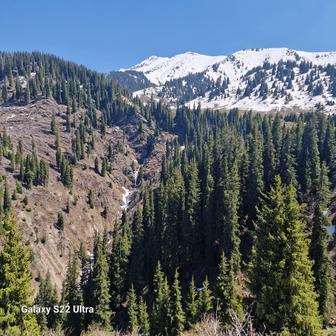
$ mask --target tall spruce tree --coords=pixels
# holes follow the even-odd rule
[[[116,224],[114,233],[112,251],[110,258],[110,286],[111,306],[111,310],[115,312],[120,309],[120,306],[126,294],[126,285],[125,281],[127,273],[128,267],[129,258],[130,250],[130,243],[129,228],[126,215],[124,212],[121,225]]]
[[[203,284],[203,287],[199,293],[198,300],[198,310],[201,317],[205,317],[204,316],[212,313],[213,311],[213,299],[214,299],[211,291],[209,287],[209,283],[207,275]]]
[[[131,251],[130,255],[129,276],[129,282],[133,284],[136,290],[140,290],[144,284],[145,273],[144,275],[145,268],[144,251],[144,235],[142,214],[139,208],[134,215],[133,225],[133,237]]]
[[[307,126],[305,127],[303,135],[302,161],[301,164],[304,168],[304,175],[302,179],[301,177],[303,190],[307,195],[315,193],[317,189],[317,186],[320,173],[320,158],[318,144],[318,139],[316,129],[316,117],[313,115]]]
[[[11,198],[9,188],[7,182],[5,185],[3,200],[3,209],[5,214],[8,214],[10,212],[11,208]]]
[[[142,336],[149,336],[150,334],[150,327],[149,318],[147,310],[147,305],[143,298],[141,296],[139,303],[139,330]]]
[[[190,326],[196,323],[198,319],[198,304],[197,300],[195,284],[194,278],[193,275],[190,284],[187,299],[187,321],[189,326]]]
[[[104,242],[107,239],[101,238],[98,234],[95,239],[94,254],[94,259],[91,284],[92,288],[92,298],[94,305],[94,313],[92,317],[92,322],[106,330],[110,329],[111,314],[110,307],[110,295],[109,291],[110,287],[109,278],[109,271],[106,246]]]
[[[301,209],[296,199],[296,192],[294,186],[284,187],[281,182],[280,177],[276,176],[275,184],[265,198],[258,212],[256,238],[253,265],[251,276],[253,292],[256,298],[256,318],[260,326],[265,326],[267,330],[277,332],[286,331],[298,336],[314,336],[321,335],[321,325],[318,313],[317,296],[314,290],[312,269],[312,263],[307,255],[309,247],[306,233],[304,233],[304,224],[302,220]]]
[[[230,170],[225,171],[223,199],[223,227],[221,236],[223,237],[223,249],[226,255],[230,258],[234,272],[238,272],[240,268],[240,253],[239,246],[240,248],[239,227],[239,219],[238,215],[239,203],[239,192],[240,188],[239,183],[238,168],[238,164],[237,159],[232,159],[232,165],[226,168]]]
[[[224,252],[221,257],[219,268],[219,272],[217,277],[216,286],[216,291],[217,307],[220,320],[224,324],[229,324],[231,321],[231,314],[233,311],[237,313],[238,316],[242,316],[242,304],[238,296],[237,289],[237,284],[235,283],[235,279],[233,269],[233,265],[229,265],[226,258]]]
[[[50,277],[50,273],[48,272],[45,278],[41,277],[40,282],[39,290],[38,294],[35,299],[35,304],[41,307],[51,307],[51,311],[48,315],[44,314],[40,314],[36,317],[39,324],[41,328],[56,329],[56,323],[57,317],[54,311],[53,307],[58,304],[57,297],[57,293],[56,288],[52,286]]]
[[[201,231],[199,214],[200,208],[200,189],[198,172],[197,165],[194,159],[187,167],[186,178],[185,185],[186,183],[185,204],[185,217],[186,217],[181,229],[182,233],[183,247],[183,259],[184,265],[190,265],[191,262],[200,258],[201,244]]]
[[[171,308],[172,325],[171,326],[171,335],[173,335],[177,336],[181,334],[183,332],[185,324],[186,317],[182,306],[182,297],[179,280],[179,275],[177,270],[176,270],[174,278],[174,282],[172,287]]]
[[[315,204],[310,250],[310,256],[314,262],[313,271],[315,282],[315,288],[318,294],[319,311],[323,319],[324,325],[327,325],[334,311],[334,273],[331,260],[328,254],[328,235],[327,228],[330,224],[328,217],[328,211],[325,210],[329,202],[330,198],[328,171],[325,163],[322,163]]]
[[[160,335],[166,335],[169,331],[171,327],[171,309],[170,290],[167,278],[165,276],[161,268],[160,262],[158,262],[155,273],[153,281],[153,290],[154,298],[152,314],[152,328],[151,332],[153,336]]]
[[[3,244],[0,255],[0,331],[6,335],[20,336],[23,335],[39,336],[39,329],[34,314],[23,313],[21,309],[24,306],[32,306],[30,298],[32,294],[32,290],[30,282],[31,276],[29,271],[31,260],[31,255],[28,249],[21,241],[21,237],[16,223],[14,217],[7,217],[1,220],[0,230],[1,239]]]
[[[139,312],[137,302],[137,298],[135,290],[132,284],[128,297],[128,322],[129,330],[132,334],[135,333],[139,331],[139,317],[138,319]]]
[[[80,289],[79,284],[79,270],[77,257],[72,252],[69,256],[69,260],[67,268],[67,272],[64,284],[63,292],[64,294],[64,303],[69,306],[69,310],[65,317],[63,326],[65,330],[69,333],[74,336],[80,335],[81,331],[81,314],[74,312],[73,307],[80,305],[82,301]]]

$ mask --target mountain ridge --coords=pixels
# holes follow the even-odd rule
[[[128,78],[131,82],[139,76],[144,77],[147,82],[136,86],[125,86],[144,101],[152,97],[157,100],[162,100],[173,106],[177,103],[184,103],[190,106],[200,104],[205,108],[222,109],[238,108],[245,109],[253,109],[259,111],[266,111],[286,109],[323,109],[329,112],[334,108],[336,94],[335,85],[336,52],[308,52],[285,48],[259,48],[240,50],[228,56],[209,56],[191,52],[182,53],[172,57],[151,56],[128,69],[124,69],[120,72],[115,72],[113,79],[121,84],[118,76],[134,76]]]

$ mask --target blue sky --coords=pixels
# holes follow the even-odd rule
[[[192,51],[213,55],[222,54],[226,55],[245,48],[268,47],[289,47],[295,49],[314,51],[336,50],[336,0],[166,0],[48,0],[12,0],[4,2],[1,6],[0,19],[0,50],[37,50],[53,53],[66,59],[80,63],[99,71],[107,71],[130,66],[151,55],[169,56],[187,51]]]

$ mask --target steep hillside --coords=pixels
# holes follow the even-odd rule
[[[95,142],[94,150],[74,166],[73,173],[73,186],[71,192],[62,184],[56,162],[55,136],[50,132],[50,122],[52,114],[56,114],[56,124],[60,130],[60,139],[62,150],[71,154],[71,133],[64,132],[64,119],[66,112],[66,106],[57,104],[53,99],[37,101],[27,106],[0,107],[0,130],[10,136],[14,151],[17,147],[18,141],[22,141],[25,154],[32,153],[32,140],[34,142],[39,159],[45,160],[49,166],[49,180],[47,186],[34,186],[30,189],[24,188],[22,194],[16,193],[17,200],[13,201],[17,217],[22,225],[25,239],[31,247],[34,254],[33,264],[34,278],[49,271],[53,281],[60,287],[64,278],[69,250],[78,249],[80,241],[84,242],[89,252],[92,247],[92,240],[96,231],[101,232],[106,228],[111,235],[114,223],[120,219],[123,210],[136,200],[139,187],[146,181],[135,180],[141,164],[144,180],[155,177],[155,172],[160,165],[161,156],[165,147],[165,136],[158,138],[151,154],[144,160],[142,151],[146,143],[141,142],[135,135],[133,126],[136,120],[125,122],[121,127],[117,126],[109,127],[103,138],[98,131],[93,131]],[[18,164],[12,173],[10,159],[3,158],[1,168],[2,175],[6,178],[11,194],[15,189],[15,183],[18,179],[19,168]],[[94,169],[95,158],[99,159],[100,170],[102,161],[111,144],[114,157],[110,161],[110,167],[104,177],[97,173]],[[57,226],[57,217],[60,212],[64,217],[64,230],[59,230]],[[88,195],[91,190],[93,194],[93,209],[88,202]],[[73,115],[79,120],[81,111]],[[26,196],[28,200],[27,206],[23,201]],[[150,129],[145,132],[151,133]]]
[[[64,279],[69,252],[74,249],[78,250],[80,242],[84,243],[89,252],[92,248],[93,238],[96,232],[101,232],[105,229],[112,235],[114,223],[119,221],[123,211],[139,201],[139,193],[144,185],[158,181],[161,161],[168,135],[163,133],[154,138],[155,124],[151,125],[140,113],[142,107],[131,100],[127,93],[118,87],[103,81],[104,77],[71,63],[65,62],[55,57],[41,54],[0,54],[4,66],[0,71],[0,90],[2,94],[0,101],[0,112],[1,152],[3,156],[1,167],[2,183],[2,194],[6,185],[13,199],[13,207],[24,234],[24,239],[33,251],[33,275],[36,280],[39,274],[50,273],[53,282],[60,289]],[[28,173],[35,174],[33,169],[29,172],[28,158],[33,158],[36,153],[37,163],[44,161],[49,169],[46,183],[40,183],[38,176],[30,182]],[[64,156],[64,166],[71,166],[70,186],[65,183],[66,176],[62,176],[62,163],[57,163],[58,150]],[[64,220],[64,229],[60,229],[58,222],[60,216]],[[101,82],[102,89],[97,89]],[[86,86],[92,88],[89,92]],[[58,149],[56,144],[59,137]]]

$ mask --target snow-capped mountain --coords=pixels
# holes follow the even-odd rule
[[[191,73],[193,74],[202,72],[212,65],[222,61],[227,57],[223,56],[207,56],[192,52],[188,52],[170,58],[164,57],[152,56],[137,65],[133,66],[130,70],[141,72],[154,84],[158,85],[162,85],[171,80],[184,77]]]
[[[287,109],[309,110],[316,108],[328,111],[336,110],[336,52],[312,52],[298,51],[285,48],[272,48],[268,49],[252,49],[239,51],[229,56],[207,56],[195,53],[189,52],[171,57],[164,57],[152,56],[131,68],[111,74],[112,78],[121,83],[121,78],[128,88],[137,96],[144,98],[154,97],[175,105],[182,102],[192,106],[201,103],[202,107],[221,109],[237,108],[264,111]],[[136,79],[137,85],[132,87],[124,82],[134,83]]]

